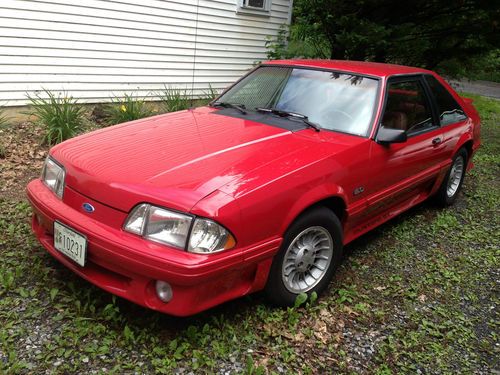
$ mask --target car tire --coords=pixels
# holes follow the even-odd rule
[[[466,171],[468,156],[467,150],[465,148],[461,148],[455,155],[452,160],[452,163],[435,197],[438,204],[444,206],[448,206],[453,204],[457,198],[462,186]]]
[[[327,287],[341,261],[343,248],[342,237],[342,229],[339,219],[331,210],[325,207],[316,207],[305,212],[292,223],[286,232],[281,246],[273,261],[265,289],[266,298],[273,304],[279,306],[293,306],[298,295],[302,293],[311,294],[315,291],[318,295]]]

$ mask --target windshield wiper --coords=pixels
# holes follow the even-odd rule
[[[211,106],[215,107],[219,106],[225,108],[232,108],[238,110],[239,112],[243,114],[247,114],[247,113],[245,105],[241,104],[226,102],[213,102],[215,103],[211,103]]]
[[[308,126],[318,132],[321,130],[321,126],[313,122],[309,121],[308,116],[298,113],[281,110],[274,108],[268,108],[258,107],[254,109],[259,112],[266,113],[270,113],[275,114],[281,117],[288,117],[300,119],[303,122]]]

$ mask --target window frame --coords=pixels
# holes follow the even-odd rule
[[[245,14],[265,16],[270,16],[271,12],[271,10],[272,0],[262,0],[264,1],[264,5],[262,8],[250,6],[246,4],[249,0],[237,0],[237,6],[236,13],[239,14]]]
[[[431,116],[434,126],[421,130],[408,133],[406,132],[408,139],[441,128],[439,117],[437,113],[437,105],[428,85],[421,73],[415,73],[417,74],[400,75],[390,76],[386,81],[385,89],[383,95],[383,101],[378,123],[373,138],[376,141],[379,130],[383,126],[382,122],[388,101],[389,90],[389,86],[394,83],[407,82],[419,82],[423,90],[424,97],[431,113]]]
[[[466,121],[468,117],[467,113],[462,106],[456,99],[453,94],[449,92],[449,91],[434,75],[430,74],[422,74],[422,80],[428,91],[431,100],[435,108],[435,112],[439,125],[441,128],[450,126]],[[465,115],[465,119],[455,122],[443,125],[441,121],[437,99],[428,82],[427,81],[426,77],[432,77],[451,97],[456,104]]]

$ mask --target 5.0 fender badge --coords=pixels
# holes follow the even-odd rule
[[[362,186],[355,188],[353,192],[353,195],[358,195],[364,192],[364,187]]]
[[[91,213],[95,211],[95,210],[94,206],[89,203],[83,203],[82,208],[83,206],[83,208],[86,212]]]

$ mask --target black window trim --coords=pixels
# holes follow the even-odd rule
[[[376,131],[372,139],[376,142],[378,133],[382,125],[382,120],[384,116],[388,99],[389,85],[393,83],[406,82],[411,82],[413,81],[420,82],[424,91],[424,96],[431,113],[431,115],[434,126],[418,131],[407,133],[408,139],[437,129],[441,127],[438,114],[437,113],[437,106],[435,102],[434,96],[432,96],[429,88],[424,78],[422,73],[415,73],[413,74],[395,75],[387,77],[385,88],[383,95],[383,99],[381,115],[378,122]]]

